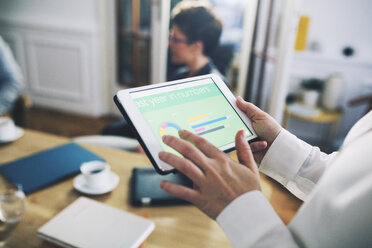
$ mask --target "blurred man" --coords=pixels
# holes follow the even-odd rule
[[[217,48],[222,30],[222,22],[213,11],[212,5],[205,1],[182,1],[176,5],[172,11],[171,24],[171,29],[169,39],[169,46],[171,54],[171,59],[173,63],[179,64],[183,64],[186,66],[186,70],[182,69],[170,76],[170,80],[180,79],[188,77],[203,75],[211,73],[217,74],[222,78],[224,78],[210,59],[212,52]]]

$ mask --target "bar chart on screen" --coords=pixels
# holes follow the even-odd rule
[[[209,118],[209,114],[203,114],[201,115],[200,115],[188,118],[187,121],[195,133],[199,135],[200,136],[220,130],[225,128],[225,124],[224,126],[221,122],[227,119],[227,117],[226,116],[222,116],[217,118]],[[210,126],[213,125],[212,127]]]

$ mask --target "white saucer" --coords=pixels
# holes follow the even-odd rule
[[[22,136],[23,136],[24,132],[24,130],[23,129],[19,127],[15,127],[15,131],[13,135],[11,137],[3,138],[5,139],[0,138],[0,143],[6,143],[14,141],[18,139]]]
[[[93,195],[105,194],[111,191],[117,186],[119,182],[119,178],[118,175],[111,171],[110,174],[110,179],[104,187],[98,188],[92,187],[88,185],[86,185],[85,180],[85,178],[81,174],[76,177],[75,178],[73,184],[75,189],[82,193]]]

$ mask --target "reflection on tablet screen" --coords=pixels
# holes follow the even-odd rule
[[[181,83],[168,86],[159,87],[154,89],[131,92],[131,96],[150,127],[162,145],[164,150],[169,152],[176,153],[174,150],[164,144],[161,140],[162,135],[169,135],[178,136],[178,130],[185,129],[193,132],[201,136],[219,148],[235,142],[235,136],[238,130],[245,129],[247,138],[253,134],[247,127],[211,78],[191,82]]]

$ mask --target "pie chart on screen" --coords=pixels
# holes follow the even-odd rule
[[[166,122],[162,124],[160,128],[160,135],[162,136],[166,134],[166,130],[169,129],[173,129],[174,132],[174,130],[177,131],[181,129],[177,124],[175,124],[170,122]]]

